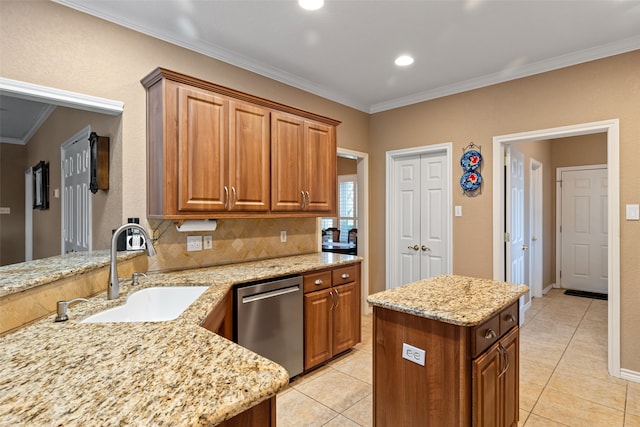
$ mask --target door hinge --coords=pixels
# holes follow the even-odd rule
[[[510,233],[506,232],[504,234],[504,241],[506,242],[510,242]]]
[[[562,278],[562,272],[560,269],[559,273],[559,277]]]
[[[504,158],[504,162],[505,166],[509,166],[510,158],[508,154],[505,154]]]
[[[560,225],[559,228],[559,232],[562,233],[562,225]]]

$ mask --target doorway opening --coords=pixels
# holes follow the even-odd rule
[[[337,227],[343,236],[340,240],[347,244],[354,234],[349,235],[349,230],[355,228],[349,226],[349,221],[356,221],[356,243],[355,251],[357,255],[363,258],[361,276],[361,310],[363,314],[369,314],[372,310],[366,300],[369,293],[369,249],[368,245],[369,217],[369,190],[368,186],[369,178],[369,164],[368,153],[337,147],[337,160],[341,160],[354,161],[356,165],[352,164],[346,167],[351,169],[345,175],[355,175],[354,187],[358,189],[354,193],[356,199],[354,208],[356,217],[352,219],[346,218],[343,222],[346,236],[339,226],[339,218],[330,218],[332,226],[337,221]],[[327,219],[318,218],[317,225],[317,232],[319,236],[323,236],[323,232],[327,227]],[[318,251],[322,251],[322,237],[318,242]],[[353,177],[342,180],[346,182],[353,182]],[[340,186],[339,179],[337,182]]]
[[[504,155],[506,146],[519,143],[601,133],[606,134],[607,146],[607,191],[608,195],[607,206],[607,245],[608,295],[608,370],[610,375],[620,378],[620,270],[619,205],[620,195],[619,158],[619,119],[613,119],[604,121],[498,136],[493,137],[493,267],[493,280],[509,280],[505,275],[505,260],[503,231],[505,227],[505,216],[508,208],[505,204],[504,190],[505,186],[503,171],[504,167]]]

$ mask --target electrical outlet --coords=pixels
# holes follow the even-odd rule
[[[212,237],[211,235],[208,235],[204,236],[204,248],[205,250],[210,249],[212,249]]]
[[[187,236],[187,251],[201,251],[202,249],[202,236]]]
[[[405,343],[403,343],[402,352],[402,357],[405,359],[422,366],[425,366],[425,358],[426,354],[425,350],[415,347]]]
[[[282,230],[284,231],[281,231],[280,238],[281,243],[285,243],[287,240],[287,234],[286,230]]]

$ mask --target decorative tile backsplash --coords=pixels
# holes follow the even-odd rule
[[[315,252],[317,252],[318,238],[316,228],[316,218],[267,218],[263,219],[221,219],[217,221],[217,227],[215,231],[183,233],[177,231],[173,221],[150,221],[151,227],[154,231],[156,256],[149,258],[149,271],[155,271],[201,267]],[[212,248],[200,251],[186,251],[187,235],[212,235]],[[286,242],[282,244],[280,236],[284,229],[287,233]]]

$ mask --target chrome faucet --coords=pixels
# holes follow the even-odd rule
[[[119,287],[121,279],[119,279],[117,269],[117,243],[118,237],[124,230],[132,228],[140,231],[144,237],[146,242],[146,250],[148,256],[155,256],[155,251],[153,248],[151,240],[143,227],[136,223],[127,223],[122,225],[113,232],[110,249],[110,277],[107,291],[109,300],[115,299],[119,297]]]

